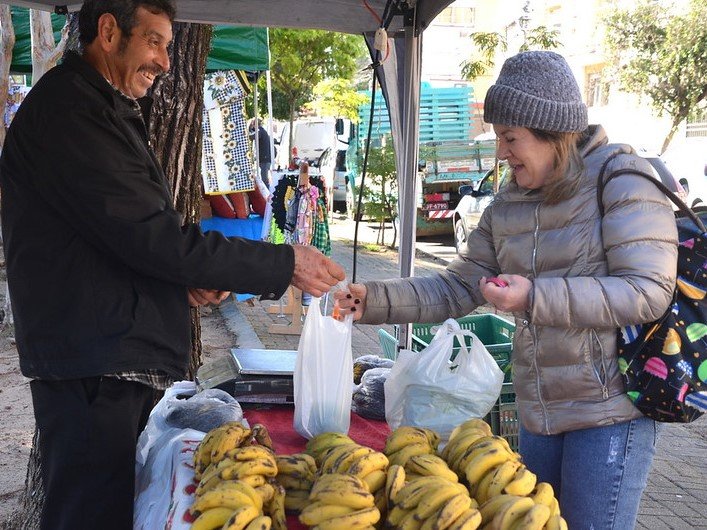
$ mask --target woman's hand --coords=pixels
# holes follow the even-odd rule
[[[532,282],[523,276],[501,274],[497,278],[503,282],[491,281],[483,276],[479,282],[479,286],[482,294],[487,301],[500,310],[507,312],[516,312],[527,311],[529,308],[529,295],[532,288]],[[504,281],[507,285],[505,286],[501,285]]]
[[[367,290],[364,284],[349,284],[347,290],[337,290],[334,294],[335,303],[340,307],[339,316],[339,320],[343,320],[346,315],[353,314],[354,320],[359,320],[363,315],[365,311]]]

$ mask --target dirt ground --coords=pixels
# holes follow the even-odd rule
[[[19,501],[24,488],[27,464],[30,452],[35,427],[29,387],[29,380],[20,374],[18,356],[12,338],[12,329],[5,324],[0,332],[0,404],[2,428],[0,432],[0,522],[6,520],[19,505]],[[202,339],[205,361],[228,354],[230,349],[235,346],[235,336],[227,329],[219,312],[202,308]],[[4,307],[6,292],[6,283],[3,276],[0,285],[0,308]],[[3,269],[0,274],[5,275]]]

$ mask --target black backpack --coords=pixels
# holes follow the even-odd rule
[[[679,243],[678,249],[677,282],[672,303],[664,315],[655,322],[619,329],[619,368],[624,377],[628,396],[643,414],[657,421],[689,423],[707,412],[707,232],[705,228],[707,221],[707,208],[699,207],[692,210],[661,182],[650,175],[633,169],[617,170],[604,179],[603,174],[612,156],[602,166],[597,187],[597,195],[600,214],[604,215],[602,199],[603,189],[607,182],[624,174],[638,175],[651,181],[677,205],[676,219]]]

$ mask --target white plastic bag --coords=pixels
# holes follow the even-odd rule
[[[294,375],[294,427],[297,432],[308,439],[319,434],[332,431],[345,433],[349,431],[352,399],[353,371],[352,350],[351,345],[353,316],[348,315],[343,323],[329,316],[322,315],[318,298],[313,298],[306,317],[299,344]]]
[[[443,439],[447,438],[455,426],[472,417],[482,418],[489,412],[499,397],[504,377],[503,373],[480,340],[470,331],[462,330],[456,320],[448,319],[439,328],[429,345],[420,352],[405,350],[401,351],[384,386],[385,396],[386,419],[392,430],[403,424],[430,428],[438,432]],[[462,346],[454,361],[450,361],[455,335]],[[472,336],[471,348],[466,349],[464,336]]]

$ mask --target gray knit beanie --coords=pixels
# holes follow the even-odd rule
[[[587,109],[581,98],[579,87],[565,59],[556,53],[547,51],[527,51],[518,54],[506,60],[496,81],[487,92],[484,105],[484,121],[488,123],[530,128],[556,132],[583,132],[588,126]]]

